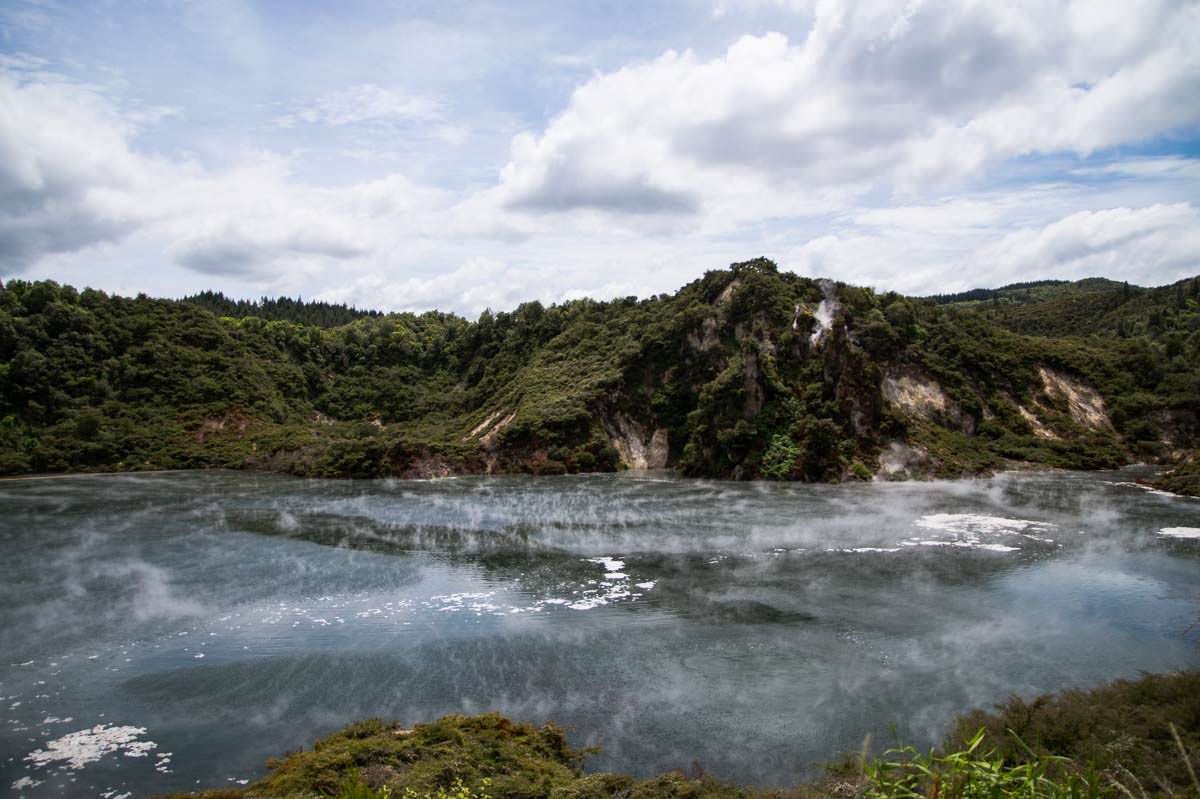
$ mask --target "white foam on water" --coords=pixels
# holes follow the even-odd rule
[[[580,599],[565,606],[573,610],[589,610],[609,604],[606,598],[599,596],[595,596],[584,599]]]
[[[45,748],[36,750],[26,755],[25,760],[39,766],[46,766],[61,761],[66,769],[78,770],[112,753],[123,753],[129,757],[143,757],[158,746],[154,741],[139,740],[147,731],[141,727],[100,724],[91,728],[70,733],[60,738],[47,742]]]
[[[941,530],[962,535],[1001,534],[1026,534],[1032,531],[1046,531],[1057,529],[1055,524],[1035,520],[1015,519],[977,514],[963,514],[941,513],[922,516],[915,522],[916,526],[928,529]]]
[[[866,546],[860,547],[834,549],[825,550],[832,552],[863,553],[892,553],[901,551],[901,547],[879,547]]]
[[[1020,551],[1019,548],[1000,544],[993,544],[963,540],[953,541],[926,539],[927,540],[907,539],[900,544],[906,547],[934,547],[972,549],[1000,552],[1013,552]]]
[[[1111,485],[1125,487],[1132,487],[1140,489],[1148,493],[1163,496],[1175,498],[1186,498],[1185,496],[1151,486],[1143,483],[1128,481],[1123,481],[1119,482],[1112,482]]]
[[[1200,539],[1200,528],[1190,527],[1172,527],[1160,529],[1158,535],[1166,537],[1182,539]]]
[[[998,552],[1019,552],[1021,540],[1033,541],[1044,544],[1055,544],[1054,539],[1045,534],[1058,529],[1056,525],[1049,522],[965,513],[940,513],[924,515],[913,523],[919,528],[945,535],[913,537],[900,541],[902,546],[951,547]]]
[[[595,563],[604,566],[607,572],[620,572],[626,565],[624,561],[606,556],[584,559],[585,562]]]
[[[32,788],[42,784],[43,781],[35,780],[28,776],[23,776],[12,783],[9,790],[18,791],[28,788]]]
[[[134,758],[146,757],[152,750],[157,748],[157,743],[150,741],[135,741],[125,745],[124,756]]]
[[[583,563],[602,567],[602,573],[593,578],[580,578],[574,584],[564,583],[547,595],[537,596],[537,592],[503,589],[437,594],[424,599],[401,598],[384,601],[382,597],[369,593],[321,596],[308,606],[295,605],[291,602],[270,603],[242,613],[228,614],[218,619],[224,630],[231,632],[242,630],[245,623],[326,629],[357,619],[371,623],[395,621],[408,626],[417,615],[424,613],[448,614],[465,617],[507,617],[539,613],[556,608],[576,610],[588,610],[623,601],[635,601],[656,587],[655,580],[633,584],[634,574],[625,570],[626,562],[612,555],[578,559]],[[183,648],[183,652],[195,659],[203,658],[203,654]],[[187,636],[189,631],[176,631],[173,636]],[[203,636],[205,630],[195,629],[190,631]],[[218,635],[210,630],[208,636]]]

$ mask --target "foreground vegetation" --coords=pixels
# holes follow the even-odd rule
[[[556,473],[667,465],[691,475],[821,481],[980,473],[1022,462],[1069,468],[1107,467],[1136,460],[1181,461],[1195,455],[1200,427],[1200,277],[1151,290],[1103,280],[1038,283],[925,300],[783,273],[760,258],[707,274],[672,295],[543,306],[536,301],[471,321],[440,312],[383,315],[330,304],[281,299],[250,303],[207,292],[181,301],[119,297],[44,282],[11,281],[0,288],[0,473],[223,467],[268,469],[312,476],[433,476],[458,472],[513,471]],[[1176,482],[1181,490],[1197,491],[1195,480]]]
[[[1180,464],[1153,480],[1152,485],[1156,488],[1178,494],[1188,495],[1200,497],[1200,461],[1195,460]]]
[[[784,790],[741,787],[704,774],[699,765],[644,780],[620,774],[585,774],[583,768],[585,753],[570,748],[560,728],[516,723],[496,714],[452,716],[408,729],[378,720],[358,722],[304,750],[268,763],[270,774],[247,787],[192,794],[210,799],[245,797],[340,797],[344,799],[431,797],[438,799],[605,799],[739,799],[849,797],[966,799],[970,797],[1071,799],[1089,797],[1200,796],[1195,769],[1200,760],[1200,672],[1146,676],[1138,681],[1118,681],[1091,691],[1072,691],[1029,701],[1013,698],[990,712],[979,711],[960,718],[942,749],[927,753],[896,747],[875,758],[867,748],[828,767],[821,781]]]

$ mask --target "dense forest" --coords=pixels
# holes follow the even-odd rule
[[[433,476],[465,472],[557,473],[671,466],[687,475],[817,481],[971,474],[1022,464],[1095,469],[1137,461],[1178,462],[1174,490],[1196,490],[1195,456],[1200,425],[1200,277],[1153,289],[1100,279],[1075,282],[1040,281],[933,298],[915,298],[781,272],[765,258],[706,273],[674,294],[600,302],[584,299],[546,307],[534,301],[472,321],[441,312],[387,314],[300,300],[233,301],[211,291],[181,300],[119,297],[45,282],[10,281],[0,288],[0,473],[217,467],[260,468],[314,476]]]
[[[304,301],[300,298],[293,299],[284,297],[274,298],[263,297],[258,301],[232,300],[220,292],[205,291],[184,298],[183,301],[203,307],[220,316],[243,318],[252,316],[268,320],[278,320],[329,328],[340,326],[360,318],[383,316],[382,312],[371,310],[360,310],[341,304],[334,304],[321,301]]]

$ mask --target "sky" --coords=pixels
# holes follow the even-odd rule
[[[235,297],[297,296],[390,311],[439,309],[471,316],[520,304],[672,292],[709,270],[762,255],[799,274],[915,294],[949,292],[1026,280],[1099,276],[1155,286],[1200,273],[1200,1],[742,0],[438,2],[171,0],[4,0],[0,5],[0,279],[51,279],[116,293],[176,297],[211,288]]]

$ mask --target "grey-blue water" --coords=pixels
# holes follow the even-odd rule
[[[263,759],[304,745],[355,719],[378,715],[413,723],[450,713],[498,710],[520,719],[565,724],[573,744],[604,747],[590,766],[647,775],[699,762],[710,774],[758,784],[786,784],[812,774],[818,762],[859,746],[866,733],[925,745],[938,741],[954,714],[1004,699],[1200,663],[1200,501],[1148,492],[1126,472],[1004,475],[979,481],[825,486],[700,482],[655,475],[325,482],[249,473],[194,473],[0,482],[0,791],[31,796],[122,796],[236,783],[264,774]]]

